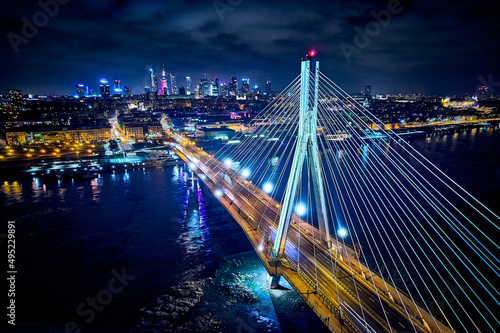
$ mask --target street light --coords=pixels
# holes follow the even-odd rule
[[[194,163],[190,163],[189,166],[190,169],[195,170],[196,169],[196,165]]]
[[[304,204],[300,203],[299,203],[296,208],[296,212],[299,216],[303,216],[306,212],[306,206]]]
[[[348,233],[347,229],[346,229],[342,227],[341,226],[338,230],[338,234],[341,238],[345,238],[348,234]]]
[[[225,165],[229,167],[230,165],[231,167],[232,161],[230,159],[226,159],[224,163],[225,163]]]
[[[245,168],[242,172],[242,176],[245,178],[248,178],[250,175],[250,170],[246,169]]]
[[[221,197],[223,194],[222,190],[218,189],[215,191],[215,196],[217,197]]]
[[[263,187],[264,191],[267,193],[271,193],[273,189],[273,185],[270,183],[265,183]]]

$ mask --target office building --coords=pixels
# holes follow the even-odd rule
[[[186,93],[187,95],[191,95],[192,89],[192,82],[191,77],[187,76],[186,79]]]
[[[105,98],[110,96],[110,88],[109,84],[107,80],[103,78],[103,79],[100,80],[100,95]]]
[[[231,80],[229,87],[229,95],[232,96],[236,96],[238,91],[238,86],[237,79],[236,77],[232,77]]]
[[[266,94],[269,95],[272,93],[271,86],[271,80],[267,79],[266,82]]]
[[[170,73],[170,94],[175,95],[177,94],[177,74],[174,74]]]
[[[244,94],[249,93],[250,89],[249,88],[249,79],[245,78],[242,79],[242,83],[241,92]]]

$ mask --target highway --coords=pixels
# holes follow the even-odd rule
[[[309,233],[298,226],[307,223],[294,215],[289,229],[285,254],[294,267],[298,267],[312,281],[317,282],[317,290],[306,290],[302,292],[322,292],[335,304],[342,304],[346,311],[350,310],[370,326],[359,329],[366,332],[451,332],[448,328],[439,322],[439,329],[435,322],[426,322],[429,326],[425,327],[422,321],[415,311],[415,306],[403,305],[399,298],[394,303],[383,287],[371,279],[365,279],[369,275],[366,269],[366,276],[361,274],[362,267],[354,267],[354,263],[350,261],[345,246],[340,242],[335,242],[332,248],[328,249],[324,243],[315,232]],[[267,244],[262,244],[266,251],[271,251],[279,218],[279,203],[270,197],[263,191],[246,180],[236,172],[218,161],[214,160],[204,151],[196,147],[185,147],[178,144],[172,144],[173,148],[187,157],[195,165],[190,165],[200,176],[203,174],[211,179],[219,190],[221,195],[233,205],[238,208],[238,213],[263,234],[263,238],[268,240]]]

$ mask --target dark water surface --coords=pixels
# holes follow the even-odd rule
[[[240,227],[203,185],[193,185],[189,172],[183,167],[169,167],[164,169],[130,170],[126,173],[104,174],[99,179],[51,184],[36,180],[9,180],[0,184],[0,208],[3,226],[10,220],[16,221],[16,263],[18,271],[16,287],[17,318],[16,332],[63,332],[66,325],[79,327],[84,332],[124,332],[134,326],[139,309],[172,284],[209,277],[221,264],[224,256],[253,250]],[[500,129],[496,127],[471,129],[455,133],[436,135],[413,142],[428,158],[465,188],[497,212],[500,195]],[[117,290],[116,276],[121,274],[129,277],[124,288]],[[105,306],[92,309],[92,303],[95,298],[105,302]],[[5,249],[5,238],[1,238],[3,254]],[[6,234],[6,227],[2,227],[0,234]]]

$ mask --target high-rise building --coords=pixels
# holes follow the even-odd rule
[[[160,86],[159,95],[170,95],[170,90],[169,92],[168,84],[165,71],[163,67],[162,71],[162,75],[161,77]]]
[[[229,88],[229,95],[232,96],[236,96],[238,91],[238,87],[237,78],[232,76]]]
[[[121,80],[117,79],[115,79],[114,82],[114,92],[115,96],[121,96],[122,92],[121,85]]]
[[[170,73],[170,86],[172,96],[177,94],[177,74],[174,74]]]
[[[219,79],[217,76],[215,79],[215,89],[216,93],[215,96],[220,96],[220,88]]]
[[[180,87],[179,88],[179,95],[186,95],[186,89],[182,86]]]
[[[82,84],[78,84],[76,87],[76,94],[80,97],[85,97],[89,96],[89,87],[86,85]]]
[[[154,93],[158,92],[158,88],[157,81],[156,73],[154,72],[152,67],[150,67],[150,92]]]
[[[271,86],[271,80],[267,79],[266,82],[266,94],[269,95],[272,93]]]
[[[195,98],[196,99],[202,98],[201,97],[200,91],[200,87],[198,84],[195,88],[194,92]]]
[[[100,80],[100,95],[103,97],[109,97],[110,95],[110,88],[109,84],[107,80],[103,78],[103,79]]]
[[[259,85],[255,84],[257,85],[254,85],[253,89],[253,93],[260,94],[260,90]]]
[[[214,80],[213,78],[210,85],[210,96],[214,96],[214,97],[218,96],[218,83],[217,85],[218,79]]]
[[[244,94],[249,93],[250,89],[249,88],[249,79],[245,78],[242,79],[242,83],[241,92]]]
[[[187,95],[191,95],[192,89],[192,81],[190,77],[188,76],[186,76],[186,91]]]
[[[124,89],[124,93],[126,97],[131,97],[132,95],[131,87],[127,86],[125,86]]]
[[[12,111],[21,111],[24,107],[24,101],[22,95],[22,91],[17,89],[8,89],[7,93],[8,93],[9,102],[9,106]]]
[[[199,91],[201,96],[208,96],[209,94],[209,82],[207,77],[203,77],[205,78],[200,79],[199,84]]]
[[[363,95],[366,97],[371,97],[372,95],[371,84],[366,84],[365,87]]]
[[[228,85],[225,83],[221,83],[223,84],[220,84],[219,96],[227,96],[228,94]]]

